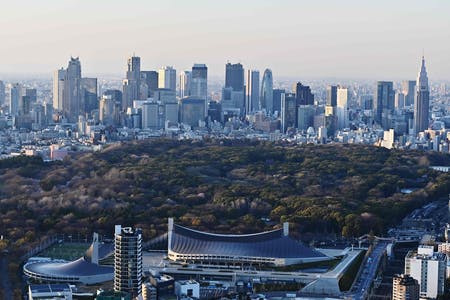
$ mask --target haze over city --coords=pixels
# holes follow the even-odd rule
[[[450,299],[450,0],[396,0],[392,1],[330,0],[3,0],[0,7],[0,210],[0,300],[30,299],[89,300],[347,300],[391,300]]]
[[[50,75],[56,67],[65,65],[68,56],[80,56],[85,74],[123,74],[126,58],[135,53],[143,58],[143,68],[154,69],[164,65],[173,65],[180,70],[189,68],[193,62],[207,63],[212,76],[223,76],[223,65],[228,61],[241,63],[251,68],[270,67],[277,76],[357,78],[409,78],[417,72],[419,58],[424,50],[429,65],[433,70],[433,79],[450,79],[450,21],[448,17],[450,2],[445,0],[419,1],[333,1],[329,0],[313,1],[286,0],[280,1],[252,0],[210,1],[204,0],[134,1],[86,1],[21,0],[4,2],[0,11],[0,37],[2,44],[0,51],[0,73],[20,75],[27,73]]]

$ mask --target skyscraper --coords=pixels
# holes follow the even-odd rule
[[[285,90],[281,89],[274,89],[273,92],[273,111],[277,111],[279,114],[281,111],[281,96],[284,92],[285,94]]]
[[[395,104],[395,92],[393,88],[393,82],[389,81],[378,81],[377,86],[375,92],[374,100],[373,104],[375,112],[375,121],[382,126],[383,129],[386,130],[390,129],[391,125],[389,121],[390,116],[394,108]]]
[[[133,100],[139,100],[141,95],[140,94],[140,82],[141,78],[140,65],[140,57],[134,56],[130,56],[127,61],[127,66],[126,79],[123,80],[123,100],[122,109],[125,110],[129,107],[132,107]]]
[[[314,95],[313,95],[309,86],[304,86],[301,82],[297,82],[295,89],[296,96],[297,106],[302,105],[313,105],[314,103]]]
[[[244,89],[244,70],[242,64],[239,63],[235,64],[227,63],[226,65],[225,84],[225,88],[233,88],[233,91],[243,91]]]
[[[142,233],[141,229],[134,229],[130,227],[121,227],[121,225],[116,225],[115,228],[114,277],[114,290],[120,292],[127,292],[131,294],[134,299],[141,294],[142,274]]]
[[[270,69],[266,69],[264,72],[261,86],[260,101],[260,108],[266,110],[267,113],[273,113],[273,79],[272,72]]]
[[[244,86],[244,70],[242,64],[238,63],[236,64],[226,63],[225,82],[225,86],[222,91],[221,108],[225,115],[234,115],[241,116],[245,115],[246,107],[246,100]]]
[[[414,129],[416,134],[425,130],[428,129],[429,121],[429,96],[428,79],[425,64],[425,60],[422,56],[422,62],[420,70],[418,74],[416,85],[416,91],[414,103]]]
[[[97,78],[82,78],[81,80],[82,106],[82,113],[84,114],[88,113],[89,114],[94,110],[99,108],[99,103],[97,89]]]
[[[176,91],[176,70],[171,66],[167,66],[160,68],[158,72],[158,88],[165,88],[170,89],[174,91]]]
[[[59,69],[54,72],[53,81],[53,109],[55,110],[62,111],[63,103],[62,105],[64,94],[64,82],[66,75],[66,71],[64,68],[60,68],[62,69]]]
[[[349,124],[348,107],[348,103],[350,98],[349,95],[349,91],[347,88],[341,87],[339,86],[337,90],[337,107],[336,111],[337,115],[338,129],[340,129],[347,128]]]
[[[402,92],[405,96],[405,106],[410,106],[414,105],[415,91],[416,81],[412,80],[405,80],[407,81],[402,81]]]
[[[249,114],[260,109],[259,106],[259,96],[260,98],[259,91],[259,71],[253,70],[247,70],[246,85],[246,97],[245,104],[246,102],[245,109],[247,114]]]
[[[71,57],[66,72],[64,80],[64,94],[62,104],[62,110],[64,115],[69,121],[74,123],[78,121],[78,116],[80,115],[82,104],[81,79],[81,66],[79,58],[75,58]]]
[[[152,97],[155,90],[158,89],[158,72],[156,71],[141,71],[141,87],[144,82],[147,87],[148,94],[147,97]]]
[[[204,64],[195,64],[192,68],[191,79],[191,96],[196,97],[207,100],[207,66]]]
[[[180,73],[180,91],[179,96],[182,98],[187,97],[191,95],[191,72],[189,71],[185,71]]]
[[[329,106],[336,107],[337,105],[337,86],[327,86],[327,92],[326,105]]]
[[[5,103],[5,86],[3,82],[3,81],[0,80],[0,106],[3,106]]]
[[[183,123],[193,127],[199,127],[199,121],[204,121],[206,117],[205,108],[206,104],[206,100],[201,98],[193,97],[188,97],[180,100],[180,123]]]
[[[293,128],[297,126],[297,110],[296,99],[295,94],[291,93],[282,93],[281,96],[281,129],[284,134],[288,128],[291,127]]]
[[[10,92],[9,95],[9,111],[10,115],[15,116],[19,115],[20,108],[20,104],[22,100],[23,92],[23,87],[18,83],[14,83],[16,84],[10,84],[9,87]]]

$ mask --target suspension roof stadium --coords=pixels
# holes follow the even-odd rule
[[[218,234],[203,232],[174,224],[173,219],[169,219],[168,244],[168,258],[175,261],[191,261],[203,263],[225,263],[270,264],[279,266],[311,262],[328,260],[332,258],[305,245],[289,236],[289,224],[285,223],[281,229],[253,234],[236,235]]]

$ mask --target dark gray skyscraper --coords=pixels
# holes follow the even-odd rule
[[[405,106],[410,106],[414,105],[415,91],[416,81],[412,80],[407,80],[402,82],[402,92],[405,96]]]
[[[134,229],[130,227],[122,227],[116,224],[115,229],[114,276],[114,291],[127,292],[131,294],[133,298],[137,297],[141,294],[142,274],[142,234],[141,229]]]
[[[259,78],[260,76],[259,71],[253,70],[247,70],[246,87],[246,113],[249,114],[260,109],[259,106],[259,99],[260,95],[259,94]]]
[[[281,100],[282,94],[286,93],[284,89],[274,89],[273,92],[273,111],[277,111],[279,114],[281,111]]]
[[[272,71],[269,69],[265,69],[264,73],[261,86],[260,101],[260,107],[261,109],[265,109],[267,113],[273,113],[273,80]]]
[[[77,122],[81,111],[82,111],[82,102],[81,79],[81,66],[80,61],[78,57],[75,58],[71,57],[66,72],[64,82],[64,91],[62,105],[62,110],[65,117],[71,122]]]
[[[296,85],[296,96],[297,106],[302,105],[313,105],[314,103],[314,95],[313,95],[309,86],[301,85],[303,84],[299,81]]]
[[[336,107],[337,105],[337,86],[327,86],[327,94],[326,105],[329,106]]]
[[[393,88],[393,82],[389,81],[378,81],[375,93],[373,104],[375,112],[375,121],[382,126],[385,130],[389,129],[388,119],[390,114],[394,108],[395,104],[395,92]]]
[[[192,68],[191,76],[190,91],[190,96],[195,97],[207,100],[207,77],[208,69],[206,65],[204,64],[195,64]]]
[[[425,60],[422,56],[422,62],[420,70],[417,78],[416,85],[416,92],[414,104],[414,129],[416,134],[425,130],[428,129],[429,121],[429,94],[428,79],[425,64]]]
[[[89,114],[94,110],[99,108],[99,104],[97,86],[97,78],[82,78],[81,81],[82,96],[83,108],[83,114],[87,113]]]
[[[144,81],[147,86],[148,90],[148,97],[152,97],[155,90],[158,89],[158,72],[156,71],[141,71],[141,81]]]
[[[227,63],[226,65],[225,84],[225,88],[233,88],[233,91],[243,91],[244,89],[244,70],[242,64],[239,63],[235,64]]]

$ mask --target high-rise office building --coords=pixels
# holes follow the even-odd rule
[[[112,95],[107,95],[103,94],[102,98],[100,99],[99,108],[99,119],[102,124],[106,126],[112,126],[116,125],[116,122],[118,117],[118,113],[117,108],[121,106],[116,106],[116,102]]]
[[[272,72],[270,69],[266,69],[264,72],[261,86],[260,101],[260,108],[264,110],[268,113],[273,113],[273,79]]]
[[[327,92],[326,105],[329,106],[336,107],[337,105],[337,86],[327,86]]]
[[[403,109],[405,106],[405,94],[402,92],[396,92],[395,95],[395,101],[394,99],[395,104],[395,108],[396,110]]]
[[[81,79],[82,101],[82,113],[85,114],[89,114],[94,110],[99,108],[99,104],[97,88],[97,78],[83,78]]]
[[[291,93],[283,93],[281,96],[281,129],[284,134],[288,128],[295,128],[297,125],[297,111],[296,98],[295,94]]]
[[[9,112],[11,116],[15,116],[19,115],[23,94],[23,86],[18,83],[14,83],[16,84],[10,84],[9,87]]]
[[[416,90],[414,104],[414,129],[416,134],[425,130],[428,129],[429,121],[429,94],[428,79],[425,64],[425,60],[422,56],[422,62],[420,70],[418,74],[416,85]]]
[[[402,85],[401,83],[402,88],[402,92],[405,96],[405,106],[412,106],[414,105],[415,91],[416,81],[412,80],[405,80],[407,81],[402,81]]]
[[[204,64],[196,64],[192,67],[191,78],[191,96],[207,100],[207,72],[208,70],[206,65]]]
[[[301,82],[297,82],[295,86],[295,90],[296,96],[297,106],[302,105],[313,105],[314,103],[314,96],[311,91],[310,87],[308,86],[303,85]]]
[[[116,225],[115,228],[114,277],[114,290],[118,292],[126,292],[131,294],[133,298],[137,297],[141,294],[142,286],[142,277],[143,273],[142,266],[142,233],[141,229],[134,229],[130,227],[123,227],[120,225]]]
[[[259,81],[260,75],[259,71],[253,70],[247,70],[246,83],[245,110],[247,114],[249,114],[260,109],[259,104],[259,96],[260,98],[259,91],[260,93],[259,86]]]
[[[447,257],[444,253],[434,252],[434,246],[424,246],[422,245],[418,247],[417,251],[413,250],[409,251],[405,258],[405,274],[409,275],[413,278],[418,281],[420,288],[420,297],[437,298],[437,296],[444,294],[445,290]]]
[[[79,58],[75,58],[71,57],[67,68],[64,80],[64,91],[62,105],[62,110],[64,115],[69,121],[74,123],[78,121],[78,117],[82,111],[82,100],[81,77],[81,64]]]
[[[244,91],[244,70],[242,64],[238,63],[236,64],[227,63],[226,65],[225,84],[225,88],[233,88],[233,91]]]
[[[159,111],[159,106],[157,102],[153,101],[145,101],[142,106],[142,128],[145,129],[153,129],[155,130],[160,128]]]
[[[419,286],[418,281],[408,275],[403,274],[399,275],[393,275],[393,283],[392,300],[419,300]]]
[[[140,57],[134,56],[129,57],[127,61],[127,66],[126,79],[123,80],[123,90],[122,109],[125,110],[129,107],[132,107],[133,100],[139,100],[142,95],[140,94],[141,82],[140,59]]]
[[[5,86],[3,82],[3,81],[0,80],[0,106],[3,106],[5,103]]]
[[[307,131],[308,128],[314,126],[314,117],[316,114],[316,107],[313,105],[299,105],[297,109],[297,128],[300,130]]]
[[[206,105],[206,100],[201,98],[193,97],[188,97],[180,100],[180,122],[188,125],[194,127],[198,127],[200,121],[204,121],[206,117],[205,109]]]
[[[192,73],[189,71],[185,71],[180,73],[180,90],[179,94],[180,98],[182,98],[187,97],[191,95],[191,78]]]
[[[62,68],[55,71],[53,77],[53,109],[58,111],[62,111],[63,104],[62,103],[64,95],[64,82],[66,75],[66,69]]]
[[[348,127],[349,125],[348,104],[350,98],[350,94],[348,89],[340,86],[337,89],[337,107],[336,111],[337,115],[337,125],[338,129],[343,129]]]
[[[285,93],[285,90],[283,89],[274,89],[273,92],[273,109],[274,113],[275,111],[279,113],[281,112],[281,95]]]
[[[395,105],[395,92],[393,88],[393,82],[389,81],[378,81],[377,86],[375,92],[374,100],[373,104],[375,113],[375,121],[382,126],[383,129],[386,130],[390,129],[392,124],[390,124],[389,120]]]
[[[158,72],[158,88],[165,88],[170,89],[174,91],[176,91],[176,71],[173,67],[169,66],[165,66],[165,67],[160,68]]]
[[[108,89],[103,92],[103,95],[110,96],[114,101],[116,106],[117,106],[120,108],[122,104],[122,91],[115,89]]]
[[[145,83],[148,92],[147,97],[153,97],[153,94],[156,89],[158,89],[158,72],[156,71],[141,71],[141,87],[143,82],[144,83]]]

